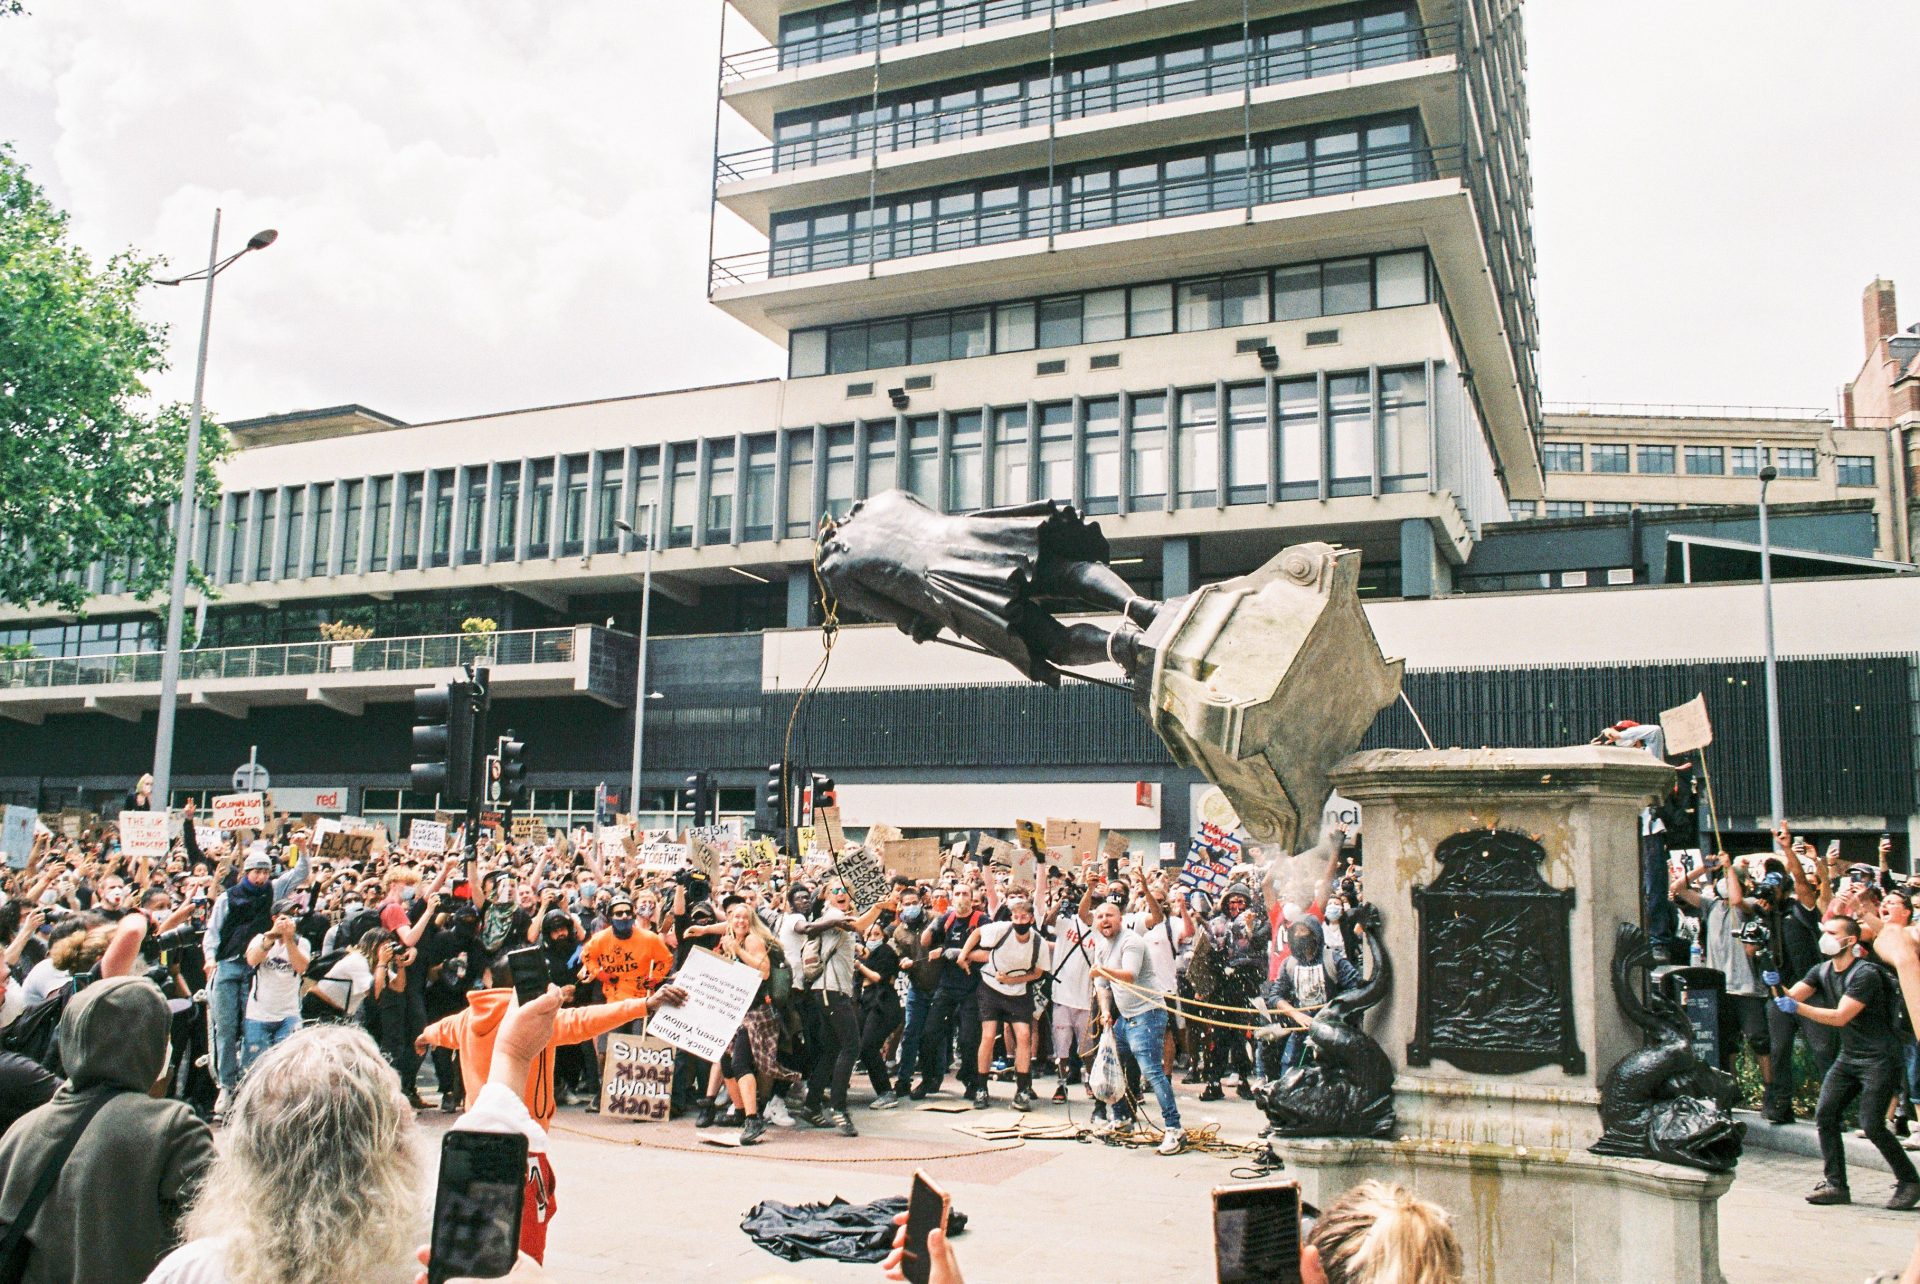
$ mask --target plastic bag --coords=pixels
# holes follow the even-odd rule
[[[1089,1090],[1096,1100],[1109,1105],[1118,1101],[1125,1095],[1126,1081],[1113,1027],[1109,1026],[1101,1035],[1088,1076]]]

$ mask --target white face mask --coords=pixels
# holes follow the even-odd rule
[[[1325,910],[1325,917],[1327,922],[1332,923],[1338,923],[1341,919],[1343,911],[1341,906],[1337,904],[1329,904]]]
[[[1843,952],[1842,940],[1829,932],[1823,932],[1819,939],[1819,950],[1824,956],[1835,957]]]

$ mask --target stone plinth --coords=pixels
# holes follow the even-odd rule
[[[1599,1157],[1586,1150],[1600,1136],[1599,1085],[1615,1062],[1642,1044],[1615,1000],[1610,973],[1615,925],[1640,921],[1639,813],[1670,786],[1672,770],[1643,751],[1612,746],[1553,749],[1378,751],[1348,757],[1331,775],[1337,790],[1364,808],[1366,896],[1383,914],[1382,942],[1394,965],[1394,990],[1366,1027],[1394,1064],[1398,1141],[1278,1141],[1273,1145],[1313,1202],[1323,1203],[1360,1180],[1375,1177],[1406,1183],[1452,1212],[1472,1277],[1483,1284],[1718,1283],[1717,1201],[1732,1177],[1642,1160]]]

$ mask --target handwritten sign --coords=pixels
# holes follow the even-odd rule
[[[617,862],[624,858],[630,850],[629,843],[632,838],[631,832],[624,824],[604,828],[599,832],[597,854],[603,869],[617,868]]]
[[[881,862],[887,869],[918,881],[938,878],[942,868],[942,857],[936,837],[902,839],[886,842],[880,848]]]
[[[1196,840],[1190,850],[1178,880],[1180,884],[1217,897],[1230,883],[1232,864],[1216,859],[1211,849],[1203,846]]]
[[[0,824],[0,849],[4,850],[6,862],[9,868],[24,869],[30,859],[36,827],[39,821],[38,814],[33,808],[9,804],[5,806],[4,819]]]
[[[1047,844],[1045,828],[1037,822],[1021,819],[1016,821],[1016,832],[1018,841],[1036,854],[1043,853]]]
[[[739,858],[746,868],[762,868],[772,864],[778,859],[778,851],[773,839],[765,837],[754,839],[741,850]]]
[[[410,824],[407,841],[409,847],[418,853],[444,854],[447,849],[448,830],[446,823],[415,818]]]
[[[816,831],[813,826],[800,826],[795,831],[795,854],[803,857],[817,850],[817,840]]]
[[[170,846],[169,813],[165,811],[122,811],[118,818],[121,851],[129,857],[155,859],[164,857]]]
[[[825,848],[829,853],[837,854],[846,848],[847,844],[841,824],[838,807],[821,807],[814,810],[815,827],[819,834],[824,836]],[[816,841],[822,841],[817,835]]]
[[[1094,857],[1098,848],[1100,833],[1099,822],[1049,818],[1045,826],[1043,847],[1048,848],[1063,847],[1070,848],[1079,858]]]
[[[215,828],[228,831],[263,828],[265,821],[264,794],[257,792],[217,796],[212,799],[212,820]]]
[[[1665,734],[1666,749],[1669,754],[1683,754],[1712,745],[1713,731],[1703,695],[1697,695],[1694,699],[1680,706],[1662,711],[1659,716],[1659,722]]]
[[[726,960],[704,949],[694,948],[670,983],[685,989],[689,998],[677,1007],[663,1007],[648,1020],[647,1033],[703,1061],[716,1061],[733,1039],[762,981],[758,971],[744,964]]]
[[[515,842],[544,842],[546,838],[546,826],[537,816],[522,813],[514,816],[510,824],[509,834]]]
[[[718,876],[721,857],[718,848],[704,839],[689,833],[688,844],[691,867],[711,880]]]
[[[601,1112],[603,1116],[638,1122],[664,1122],[669,1115],[674,1067],[674,1047],[659,1038],[614,1033],[609,1035],[602,1078]]]
[[[360,862],[370,859],[376,834],[367,830],[347,830],[343,827],[336,827],[321,833],[317,855],[324,859],[354,862]]]
[[[878,860],[863,848],[856,847],[841,853],[834,865],[839,877],[844,880],[858,912],[863,913],[886,898],[890,889],[887,873]]]
[[[673,842],[648,842],[638,846],[637,855],[640,866],[644,869],[674,870],[691,867],[692,855],[688,844]]]
[[[744,843],[736,824],[728,824],[691,827],[685,831],[690,844],[694,839],[698,839],[714,850],[721,859],[731,858]]]
[[[1102,854],[1108,858],[1125,859],[1130,855],[1130,844],[1125,834],[1119,831],[1108,831],[1102,843]]]
[[[865,845],[875,850],[880,850],[886,843],[901,840],[904,835],[899,828],[890,824],[882,823],[869,826],[864,838]]]

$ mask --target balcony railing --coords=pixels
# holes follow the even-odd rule
[[[1415,147],[1342,159],[1319,159],[1293,164],[1255,167],[1250,182],[1245,171],[1219,172],[1137,188],[1064,195],[1065,181],[1056,186],[1056,199],[1037,208],[1014,208],[898,222],[877,231],[862,230],[845,237],[763,249],[712,260],[709,291],[773,278],[1124,224],[1408,184],[1459,174],[1460,148]]]
[[[573,662],[576,649],[576,628],[567,627],[499,632],[491,635],[449,634],[344,642],[326,641],[212,648],[182,652],[181,679],[236,679],[411,671],[452,668],[471,661],[496,667]],[[161,681],[162,653],[143,651],[94,656],[33,658],[0,662],[0,690],[88,687]]]
[[[923,12],[876,19],[870,12],[836,30],[722,57],[721,85],[791,67],[802,66],[1048,14],[1057,11],[1091,7],[1109,0],[977,0],[969,4],[950,4]]]
[[[716,158],[716,182],[726,183],[877,154],[887,154],[1059,121],[1079,119],[1182,100],[1242,92],[1249,85],[1264,87],[1419,60],[1454,48],[1457,42],[1457,26],[1450,23],[1383,33],[1356,34],[1244,55],[1214,57],[1193,66],[1120,77],[1095,84],[1059,84],[1045,95],[945,109],[881,123],[869,122],[814,136],[726,154]]]

